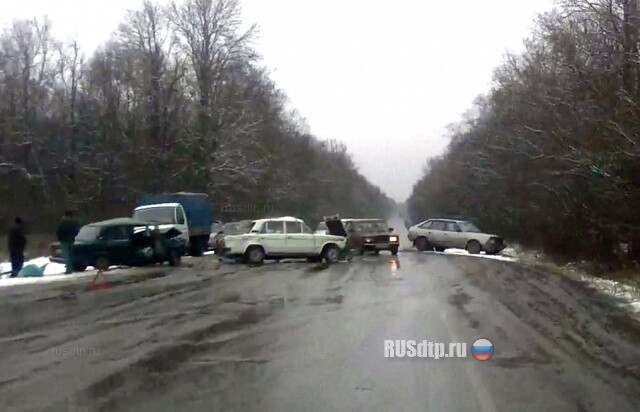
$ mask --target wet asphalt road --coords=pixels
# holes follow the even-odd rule
[[[356,411],[421,410],[438,411],[575,411],[640,410],[640,336],[631,322],[600,295],[564,278],[521,269],[516,264],[476,257],[429,253],[404,252],[396,258],[389,255],[367,256],[329,267],[298,262],[266,264],[258,269],[232,263],[216,270],[210,258],[195,259],[182,269],[147,269],[133,275],[111,277],[114,286],[108,291],[90,292],[83,283],[4,293],[0,308],[0,410],[154,410]],[[497,354],[487,363],[468,359],[385,359],[384,339],[406,339],[470,343],[480,337],[492,340]]]

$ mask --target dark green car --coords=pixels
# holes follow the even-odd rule
[[[74,259],[74,271],[84,271],[89,266],[100,268],[106,268],[113,265],[138,266],[167,262],[172,266],[179,265],[182,256],[186,254],[186,243],[175,228],[163,228],[158,225],[129,218],[117,218],[83,226],[77,236],[72,250]],[[55,262],[64,263],[59,250],[60,244],[55,242],[52,246],[52,256],[50,260]]]

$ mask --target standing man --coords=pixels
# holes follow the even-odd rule
[[[61,245],[62,252],[66,266],[65,274],[69,274],[73,273],[74,263],[72,250],[75,238],[79,231],[79,224],[73,217],[73,211],[66,211],[64,216],[60,222],[57,229],[57,238]]]
[[[9,232],[8,243],[12,268],[11,273],[11,277],[16,277],[23,266],[24,262],[24,251],[27,243],[26,234],[23,222],[20,217],[16,217],[12,226]]]

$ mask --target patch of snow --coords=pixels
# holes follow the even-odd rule
[[[65,273],[65,265],[59,263],[51,262],[48,257],[39,257],[25,262],[24,266],[30,265],[43,266],[46,264],[48,265],[45,267],[44,276],[57,275]],[[9,273],[3,276],[8,277],[11,272],[11,262],[4,262],[0,264],[0,273]]]
[[[640,313],[640,290],[636,287],[624,284],[613,280],[583,275],[580,275],[581,280],[587,283],[593,287],[606,294],[614,297],[621,301],[621,305],[635,313]]]
[[[89,276],[94,276],[93,267],[88,267],[86,271],[72,274],[70,275],[64,274],[66,268],[64,264],[51,262],[48,257],[39,257],[25,262],[24,266],[32,264],[38,266],[42,266],[46,265],[43,277],[18,277],[12,278],[10,277],[11,263],[7,262],[0,263],[0,273],[7,273],[0,276],[0,287],[38,283],[56,282],[73,278]]]
[[[503,251],[499,254],[495,255],[488,255],[483,252],[477,255],[469,254],[466,250],[462,249],[450,248],[452,249],[446,249],[444,253],[449,254],[461,255],[465,255],[473,257],[482,258],[512,262],[516,261],[515,254],[514,250],[508,248]]]

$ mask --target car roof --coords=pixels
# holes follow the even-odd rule
[[[289,216],[288,216],[283,217],[269,218],[258,219],[253,222],[258,223],[263,223],[268,221],[289,222],[303,222],[301,219]]]
[[[163,203],[148,205],[140,206],[136,208],[136,210],[140,209],[144,209],[162,207],[176,207],[180,205],[180,203],[173,202],[171,203]]]
[[[98,222],[91,223],[86,226],[104,227],[105,226],[146,226],[155,225],[152,223],[146,222],[128,217],[123,217],[119,218],[115,218]]]
[[[469,222],[469,221],[453,219],[443,218],[430,218],[432,219],[427,219],[427,221],[433,221],[437,220],[438,221],[449,222],[458,223],[465,222]]]
[[[386,222],[386,219],[378,218],[359,218],[355,219],[349,218],[347,219],[340,219],[344,222],[356,222],[375,221],[382,221]]]

